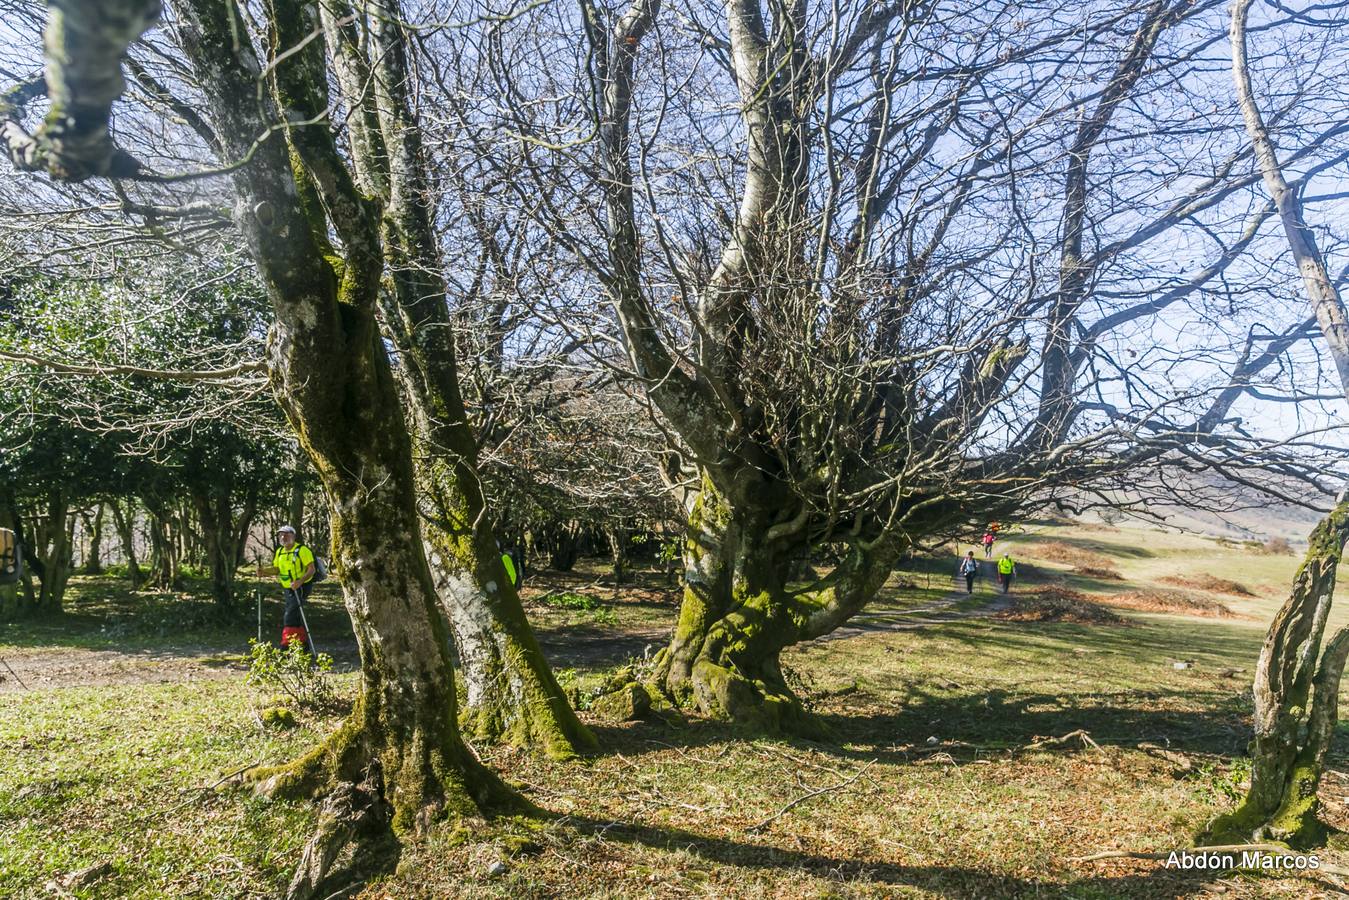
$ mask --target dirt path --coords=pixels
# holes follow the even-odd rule
[[[247,670],[245,659],[238,649],[215,646],[192,646],[172,649],[137,650],[100,650],[64,647],[10,648],[0,653],[0,695],[81,686],[178,683],[241,678]],[[358,659],[354,641],[318,649],[333,655],[337,672],[354,669]]]
[[[174,651],[144,651],[94,650],[79,648],[39,648],[10,650],[0,655],[7,665],[0,663],[0,694],[78,686],[188,682],[238,677],[246,670],[241,660],[213,654],[204,648],[198,656],[189,649]]]
[[[171,649],[129,651],[74,648],[11,648],[0,654],[0,695],[83,686],[178,683],[241,678],[248,668],[239,651],[221,647],[200,646]],[[618,664],[631,657],[646,655],[662,648],[670,632],[662,629],[618,633],[585,627],[561,631],[541,632],[538,637],[547,657],[555,667],[599,667]],[[1010,607],[1010,598],[998,593],[976,594],[987,602],[975,608],[955,608],[970,597],[963,591],[955,591],[932,603],[918,608],[870,606],[845,625],[816,641],[833,641],[865,634],[913,630],[958,620],[990,616]],[[354,641],[319,649],[334,655],[336,671],[350,671],[359,663]]]
[[[843,626],[815,640],[826,641],[850,638],[865,634],[913,630],[954,621],[992,616],[1011,607],[1012,596],[997,592],[974,596],[986,601],[978,607],[956,609],[958,605],[970,599],[970,595],[962,590],[953,592],[926,606],[914,608],[869,606]]]

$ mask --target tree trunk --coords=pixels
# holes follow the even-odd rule
[[[428,528],[428,549],[438,593],[445,603],[466,689],[466,703],[460,720],[464,732],[475,739],[541,750],[552,758],[569,758],[597,747],[594,736],[580,722],[547,663],[526,618],[516,590],[510,582],[493,541],[476,539],[470,534]]]
[[[786,731],[807,736],[823,736],[823,725],[810,715],[783,679],[779,659],[780,651],[797,639],[796,630],[778,614],[785,609],[784,583],[765,540],[766,519],[760,510],[735,509],[707,481],[691,512],[684,550],[684,592],[678,624],[659,668],[663,689],[677,704],[694,706],[706,714],[732,720],[752,730],[772,733]]]
[[[628,581],[628,554],[629,532],[627,528],[622,526],[613,526],[605,528],[605,533],[609,547],[612,572],[615,584],[622,584]]]
[[[55,615],[60,613],[67,583],[72,570],[74,517],[68,507],[65,492],[58,490],[46,498],[45,507],[33,521],[30,533],[32,538],[31,545],[25,547],[32,572],[38,579],[37,590],[33,590],[31,581],[26,581],[26,599],[29,613],[40,615]]]
[[[543,544],[549,557],[549,568],[561,572],[571,572],[579,556],[581,531],[579,523],[572,521],[551,523],[543,528]]]
[[[179,546],[166,510],[150,508],[149,531],[151,539],[151,568],[148,580],[151,585],[161,590],[178,590],[182,587],[181,574],[181,560],[179,556]]]
[[[290,477],[289,495],[287,507],[288,523],[298,530],[308,540],[304,525],[305,505],[305,477],[303,473],[297,472]]]
[[[435,311],[389,310],[386,319],[402,315],[404,328],[394,328],[409,364],[403,374],[417,439],[417,474],[427,508],[425,536],[428,559],[454,638],[467,695],[460,725],[471,738],[540,749],[553,758],[568,758],[595,748],[595,738],[578,719],[546,661],[527,620],[515,585],[508,578],[486,508],[476,469],[476,444],[467,424],[455,374],[448,327],[415,329],[412,322],[426,323]],[[416,290],[412,296],[432,296]]]
[[[332,497],[361,496],[362,503],[329,503],[334,529],[334,562],[340,574],[362,657],[362,675],[357,705],[342,728],[317,748],[292,764],[259,773],[263,790],[271,794],[314,796],[341,782],[360,782],[371,760],[379,760],[384,771],[395,831],[416,831],[441,815],[464,816],[486,809],[516,805],[512,794],[464,747],[458,732],[451,652],[420,541],[410,470],[405,459],[390,481],[373,487],[349,482],[344,472],[326,466],[325,491]],[[358,444],[345,450],[371,454],[370,465],[407,440],[391,439],[403,423],[386,420],[399,409],[395,399],[382,395],[381,402],[365,405],[365,415],[376,420],[356,430],[324,435],[311,428],[308,436],[316,452],[342,442]],[[352,441],[355,433],[371,436],[365,440]]]
[[[232,507],[228,493],[223,491],[215,496],[208,492],[197,490],[191,496],[201,528],[211,585],[211,595],[219,613],[228,614],[235,609],[234,587],[236,563],[239,551],[237,546]]]
[[[258,486],[254,483],[250,483],[246,490],[242,509],[233,528],[233,535],[235,550],[235,567],[241,566],[247,562],[247,546],[250,532],[256,516],[259,491]]]
[[[1333,599],[1337,568],[1349,536],[1349,503],[1342,492],[1335,509],[1312,533],[1304,562],[1295,578],[1291,595],[1271,625],[1262,648],[1254,682],[1255,730],[1250,791],[1238,810],[1213,822],[1205,839],[1216,841],[1272,838],[1300,848],[1318,845],[1325,839],[1325,827],[1319,820],[1317,791],[1337,719],[1338,688],[1349,649],[1349,633],[1341,629],[1322,650],[1322,638]],[[1247,61],[1246,21],[1250,0],[1233,3],[1230,36],[1236,97],[1267,189],[1277,209],[1324,340],[1337,369],[1345,396],[1349,400],[1349,316],[1323,261],[1311,230],[1307,227],[1297,193],[1287,184],[1253,91]]]
[[[1251,789],[1236,812],[1220,817],[1211,825],[1206,839],[1216,844],[1273,839],[1299,847],[1314,846],[1324,840],[1325,830],[1318,818],[1317,790],[1336,720],[1339,682],[1349,647],[1349,631],[1340,630],[1317,660],[1335,586],[1336,570],[1349,537],[1349,503],[1341,500],[1334,512],[1319,524],[1310,537],[1308,552],[1296,576],[1291,595],[1270,626],[1257,665],[1253,692],[1255,704]]]
[[[707,478],[692,505],[684,547],[684,589],[680,615],[671,642],[657,661],[657,687],[674,702],[738,724],[753,732],[784,732],[810,738],[828,736],[823,723],[807,710],[783,677],[779,654],[790,645],[829,633],[861,609],[883,584],[899,554],[899,545],[890,540],[865,551],[853,549],[831,574],[812,585],[787,590],[787,582],[803,549],[798,529],[784,519],[783,511],[748,499],[762,493],[752,486],[734,503]],[[747,474],[740,482],[748,484],[758,476]]]
[[[524,614],[515,586],[507,578],[480,486],[476,446],[459,389],[453,333],[432,212],[433,201],[415,108],[408,95],[407,49],[397,0],[386,0],[372,5],[371,37],[377,50],[372,71],[375,120],[388,153],[382,161],[375,153],[357,154],[358,176],[387,197],[381,226],[382,246],[393,290],[382,294],[385,324],[406,365],[401,372],[415,433],[417,479],[428,499],[427,552],[454,636],[468,695],[461,726],[473,737],[541,748],[552,757],[568,757],[596,746],[593,736],[579,721],[546,662]],[[352,97],[365,95],[355,53],[339,53],[338,75]]]
[[[125,513],[119,502],[114,498],[109,503],[114,523],[127,563],[128,576],[132,590],[138,590],[142,584],[143,576],[137,560],[134,534],[135,512],[134,502],[128,501]]]
[[[89,540],[89,549],[85,559],[82,571],[84,575],[99,575],[103,573],[103,567],[101,551],[104,529],[104,517],[105,509],[104,504],[98,503],[91,521],[88,516],[84,516],[85,529]]]

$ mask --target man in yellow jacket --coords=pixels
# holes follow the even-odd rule
[[[307,599],[312,589],[316,566],[314,554],[308,547],[298,543],[295,528],[289,525],[281,525],[277,534],[280,545],[275,552],[272,566],[266,568],[259,563],[256,571],[258,576],[275,575],[279,578],[286,601],[283,617],[282,648],[287,647],[292,641],[297,640],[304,644],[310,655],[315,655],[312,643],[306,629],[302,605]]]
[[[999,581],[1002,585],[1004,595],[1009,592],[1011,584],[1016,573],[1016,567],[1014,559],[1010,555],[1010,553],[1004,553],[997,563]]]

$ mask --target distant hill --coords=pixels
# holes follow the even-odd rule
[[[1190,475],[1182,485],[1170,479],[1167,485],[1144,485],[1135,491],[1119,492],[1122,509],[1117,512],[1098,510],[1085,513],[1081,518],[1115,524],[1121,517],[1126,521],[1168,527],[1189,533],[1242,540],[1265,540],[1283,538],[1302,545],[1324,513],[1300,505],[1284,502],[1250,487],[1221,481],[1215,477]],[[1307,496],[1308,502],[1328,510],[1335,500],[1331,494],[1310,495],[1304,485],[1285,483],[1278,486],[1279,493],[1290,497]]]

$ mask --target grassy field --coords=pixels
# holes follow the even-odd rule
[[[973,602],[947,607],[955,617],[906,628],[950,592],[954,558],[918,559],[893,578],[875,621],[897,625],[797,647],[784,657],[792,680],[834,730],[832,742],[745,740],[718,723],[695,718],[613,724],[583,714],[602,737],[602,752],[580,763],[560,764],[488,746],[475,749],[550,815],[542,819],[468,823],[404,850],[398,871],[362,897],[1301,897],[1341,895],[1331,879],[1180,872],[1143,860],[1073,861],[1100,850],[1155,851],[1187,846],[1195,832],[1239,797],[1249,730],[1249,678],[1264,630],[1297,559],[1148,529],[1049,524],[1028,527],[1000,544],[1022,563],[1022,592],[1053,585],[1081,592],[1087,601],[1171,592],[1225,606],[1232,615],[1161,615],[1120,607],[1121,624],[1019,621],[970,613],[991,599],[986,578]],[[305,716],[293,732],[262,728],[255,713],[266,700],[244,683],[239,658],[254,631],[251,608],[222,628],[204,603],[179,595],[129,595],[108,579],[81,580],[66,623],[2,627],[0,650],[19,674],[49,673],[32,691],[0,683],[0,897],[269,897],[283,888],[314,816],[305,804],[270,803],[217,781],[249,763],[286,759],[335,724],[335,717]],[[596,569],[563,576],[546,573],[533,581],[530,612],[550,656],[582,693],[609,669],[659,643],[676,613],[676,594],[652,574],[639,589],[602,584]],[[354,680],[340,604],[327,585],[315,604],[315,630],[339,657],[338,690],[350,693]],[[1331,823],[1349,829],[1342,746],[1322,792]],[[1234,582],[1250,595],[1170,583],[1203,575]],[[1344,865],[1349,845],[1337,836],[1324,858]],[[109,667],[113,656],[130,656],[131,677]],[[1113,576],[1073,574],[1085,566]]]

